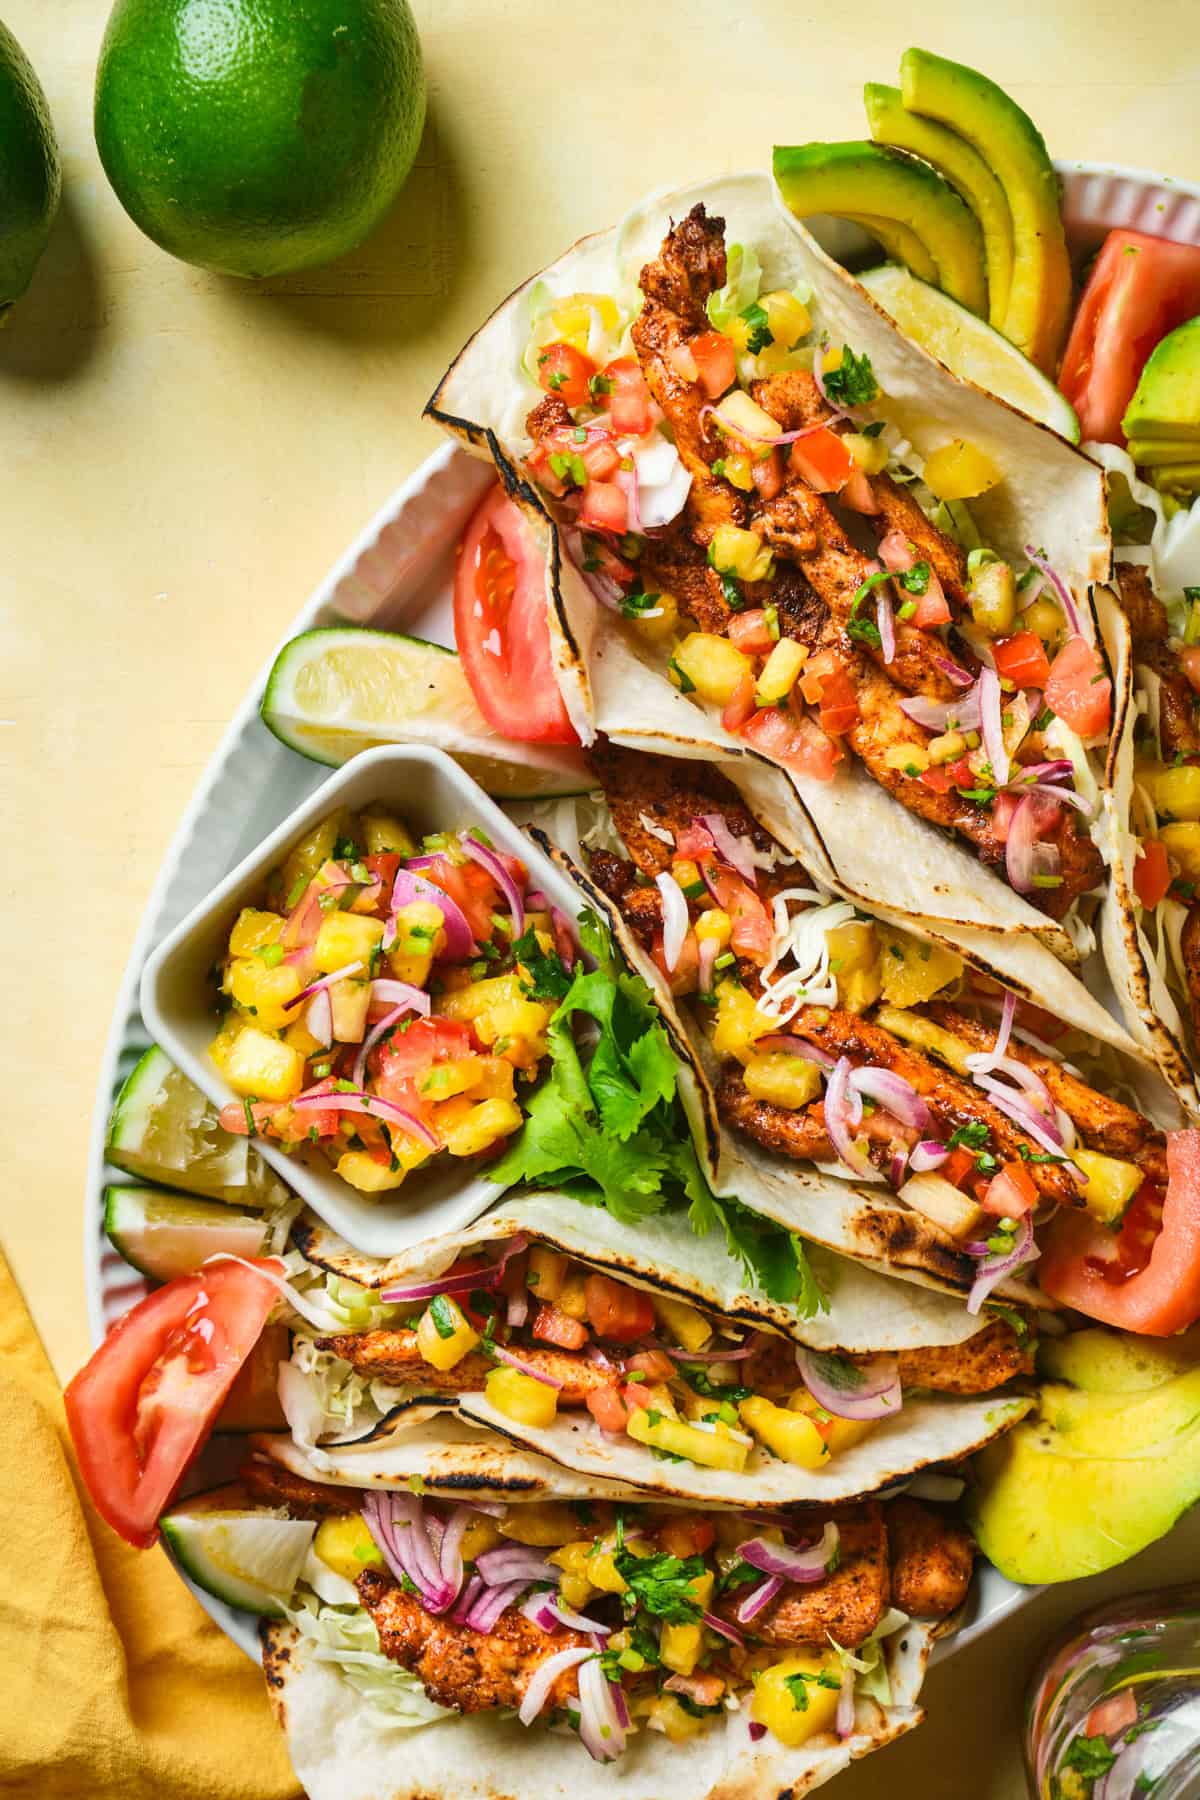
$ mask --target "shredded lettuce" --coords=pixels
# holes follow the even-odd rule
[[[733,320],[758,299],[762,277],[762,267],[754,248],[733,243],[726,252],[727,278],[725,286],[708,297],[707,310],[710,322],[717,331],[727,331]]]
[[[289,1622],[301,1633],[312,1660],[333,1664],[364,1701],[364,1715],[381,1728],[415,1729],[458,1715],[430,1700],[417,1676],[381,1654],[377,1631],[369,1615],[362,1608],[348,1609],[321,1604],[302,1596],[294,1608],[285,1609]]]
[[[895,1608],[890,1608],[876,1628],[860,1647],[857,1655],[842,1646],[829,1634],[829,1640],[843,1668],[852,1668],[856,1673],[856,1693],[885,1707],[892,1705],[892,1688],[884,1650],[884,1641],[909,1623],[909,1616]]]

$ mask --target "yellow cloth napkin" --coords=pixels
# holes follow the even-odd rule
[[[128,1548],[100,1521],[83,1495],[73,1463],[60,1392],[22,1297],[0,1253],[0,1793],[44,1800],[290,1800],[299,1793],[279,1732],[269,1712],[261,1672],[208,1620],[159,1549],[141,1553]]]

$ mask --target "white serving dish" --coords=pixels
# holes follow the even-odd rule
[[[443,751],[423,746],[385,746],[362,753],[328,779],[236,866],[151,954],[140,983],[141,1012],[151,1036],[218,1108],[239,1097],[207,1053],[213,1037],[211,969],[226,953],[230,929],[240,909],[259,898],[267,878],[301,839],[342,805],[354,812],[378,803],[401,818],[417,836],[479,827],[499,849],[526,861],[532,890],[540,889],[571,918],[579,909],[579,894],[571,881]],[[350,1185],[314,1152],[310,1159],[288,1154],[268,1136],[256,1140],[262,1156],[328,1225],[362,1253],[383,1257],[398,1254],[422,1239],[469,1225],[502,1191],[495,1182],[474,1174],[455,1158],[440,1156],[414,1171],[394,1193],[368,1198]]]
[[[85,1205],[85,1273],[91,1335],[97,1344],[112,1324],[145,1292],[145,1285],[109,1245],[102,1229],[104,1183],[129,1179],[104,1161],[105,1129],[113,1098],[150,1039],[137,1004],[142,971],[153,949],[247,852],[319,786],[325,771],[277,743],[257,717],[270,662],[259,673],[220,744],[167,852],[127,965],[99,1078]],[[342,619],[405,630],[448,644],[452,639],[450,602],[454,543],[491,476],[484,464],[449,443],[428,459],[388,500],[315,591],[285,636]],[[1110,228],[1121,226],[1200,244],[1200,186],[1114,166],[1080,162],[1059,162],[1068,240],[1077,264]],[[1039,1591],[1011,1583],[987,1564],[976,1575],[967,1625],[937,1647],[939,1658],[966,1646]],[[189,1583],[203,1608],[250,1656],[260,1655],[255,1622]],[[207,1463],[213,1483],[228,1478],[229,1461],[216,1446]],[[430,389],[442,372],[430,370]]]

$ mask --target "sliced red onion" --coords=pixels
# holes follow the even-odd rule
[[[508,1297],[506,1311],[506,1324],[511,1329],[520,1329],[526,1322],[529,1310],[529,1301],[527,1292],[522,1291]]]
[[[331,996],[327,988],[323,988],[313,996],[307,1009],[304,1021],[305,1027],[313,1038],[324,1048],[329,1049],[333,1040],[333,1017]]]
[[[890,1071],[869,1067],[855,1067],[848,1078],[849,1087],[853,1091],[874,1101],[903,1124],[917,1130],[925,1130],[932,1124],[932,1117],[927,1106],[910,1082]]]
[[[580,1614],[567,1606],[552,1593],[540,1592],[531,1596],[519,1607],[522,1614],[548,1633],[560,1627],[595,1633],[598,1637],[611,1635],[611,1627],[603,1623]]]
[[[562,1388],[564,1383],[523,1360],[499,1344],[492,1344],[492,1350],[496,1357],[501,1361],[542,1384],[557,1390]]]
[[[855,1689],[856,1671],[848,1662],[843,1669],[835,1718],[835,1729],[837,1737],[843,1740],[853,1735],[855,1727]]]
[[[485,1591],[485,1585],[479,1576],[472,1575],[460,1595],[449,1616],[456,1623],[465,1624],[468,1616],[476,1602]]]
[[[503,893],[512,918],[512,935],[514,939],[523,933],[525,920],[525,907],[520,888],[500,856],[468,832],[460,832],[459,840],[468,856],[485,869]]]
[[[1089,643],[1093,642],[1089,623],[1086,627],[1069,587],[1033,545],[1025,545],[1024,550],[1029,560],[1053,586],[1064,609],[1071,634],[1081,636]]]
[[[760,1742],[766,1735],[767,1731],[767,1727],[757,1721],[751,1720],[748,1723],[748,1734],[752,1742]]]
[[[1038,1258],[1041,1252],[1034,1242],[1032,1213],[1027,1211],[1018,1222],[1012,1251],[1006,1254],[987,1253],[986,1247],[966,1304],[967,1312],[977,1316],[985,1299],[1002,1280]],[[967,1245],[970,1254],[977,1253],[972,1245]]]
[[[1091,817],[1094,811],[1092,803],[1072,788],[1059,787],[1041,783],[1024,784],[1019,791],[1029,794],[1040,795],[1067,803],[1086,817]],[[1008,785],[1009,791],[1014,791],[1011,781]]]
[[[371,982],[371,1005],[380,1004],[404,1007],[425,1017],[431,1013],[431,996],[422,989],[412,984],[390,978],[377,978]]]
[[[955,684],[965,688],[973,685],[975,679],[970,672],[964,669],[950,658],[938,656],[934,658],[935,665]]]
[[[888,1172],[888,1181],[893,1188],[898,1191],[905,1181],[908,1162],[908,1151],[900,1146],[893,1150]]]
[[[349,977],[359,972],[364,966],[362,960],[358,959],[311,983],[291,999],[283,1003],[282,1010],[289,1011],[322,990],[326,990],[338,981]]]
[[[369,1115],[390,1123],[395,1121],[434,1150],[441,1148],[440,1139],[420,1118],[381,1096],[363,1091],[352,1093],[338,1092],[308,1093],[299,1095],[289,1103],[296,1110],[314,1108],[338,1112],[349,1112]]]
[[[521,1598],[529,1584],[526,1579],[517,1579],[509,1583],[487,1588],[475,1600],[466,1616],[465,1622],[469,1628],[485,1634],[490,1632],[504,1612]]]
[[[1002,715],[1002,695],[999,678],[994,669],[984,668],[980,673],[978,684],[980,715],[980,726],[985,753],[991,766],[993,781],[1001,788],[1008,781],[1010,769],[1009,757],[1004,741]]]
[[[850,1128],[861,1116],[861,1098],[848,1084],[853,1069],[847,1057],[838,1060],[828,1078],[823,1107],[825,1125],[838,1158],[860,1179],[877,1182],[884,1179],[850,1136]]]
[[[439,1568],[444,1581],[457,1598],[461,1590],[465,1573],[462,1552],[462,1541],[473,1514],[473,1508],[466,1504],[455,1506],[446,1522],[438,1553]]]
[[[310,881],[296,906],[288,915],[279,941],[289,950],[296,951],[310,947],[316,940],[323,916],[319,902],[320,889],[315,881]]]
[[[609,1762],[620,1756],[625,1748],[626,1738],[613,1697],[613,1685],[609,1681],[599,1660],[594,1658],[579,1669],[580,1720],[579,1727],[580,1740],[593,1759],[599,1762]]]
[[[364,1039],[355,1061],[352,1078],[359,1089],[365,1086],[368,1055],[377,1042],[404,1016],[411,1013],[428,1016],[431,1006],[430,996],[408,984],[396,981],[374,981],[372,985],[372,1001],[382,987],[391,990],[407,990],[406,994],[372,1028]]]
[[[742,1601],[737,1610],[738,1623],[748,1626],[775,1598],[784,1586],[783,1578],[773,1574],[755,1586]]]
[[[1031,581],[1022,591],[1018,601],[1018,609],[1023,612],[1029,609],[1044,590],[1047,584],[1045,575],[1039,572],[1035,579]]]
[[[409,868],[402,868],[397,871],[392,893],[389,916],[383,942],[384,950],[390,949],[396,941],[397,931],[396,917],[400,909],[418,900],[431,903],[441,911],[446,939],[444,954],[451,961],[465,960],[472,955],[476,947],[474,935],[464,913],[455,901],[433,882]]]
[[[1016,996],[1011,992],[1005,992],[999,1027],[995,1041],[990,1050],[968,1056],[965,1060],[966,1067],[974,1076],[990,1073],[997,1062],[1005,1056],[1010,1040],[1016,1009]]]
[[[755,1049],[797,1056],[831,1070],[836,1067],[836,1059],[824,1050],[802,1038],[787,1033],[773,1033],[755,1039]]]
[[[1003,1084],[988,1076],[977,1077],[976,1084],[993,1099],[995,1105],[1027,1135],[1047,1151],[1057,1156],[1063,1156],[1063,1141],[1058,1126],[1039,1113],[1023,1095],[1016,1095]],[[1086,1185],[1087,1178],[1079,1167],[1067,1159],[1060,1166],[1081,1185]]]
[[[711,1612],[705,1610],[702,1614],[702,1622],[710,1630],[739,1647],[744,1644],[744,1636],[731,1625]]]
[[[687,901],[676,879],[666,870],[656,876],[656,884],[662,897],[663,907],[663,955],[668,971],[673,972],[677,966],[690,926]]]
[[[986,1060],[989,1066],[981,1071],[971,1068],[974,1058],[968,1059],[968,1067],[973,1076],[980,1074],[997,1074],[1008,1076],[1028,1098],[1028,1102],[1047,1119],[1054,1120],[1056,1112],[1055,1103],[1044,1081],[1038,1073],[1012,1057],[995,1057],[993,1053],[988,1053]]]
[[[863,1421],[888,1417],[900,1411],[902,1403],[898,1358],[891,1354],[881,1354],[860,1365],[839,1356],[797,1347],[797,1362],[807,1388],[821,1407],[840,1418]]]
[[[947,1145],[938,1140],[926,1139],[918,1143],[911,1151],[909,1157],[909,1165],[913,1173],[924,1173],[938,1169],[946,1160],[950,1153]]]
[[[596,1660],[597,1652],[589,1647],[573,1647],[557,1652],[540,1664],[529,1682],[518,1711],[518,1717],[522,1725],[529,1727],[543,1710],[559,1677],[564,1673],[590,1658]]]
[[[730,1348],[718,1349],[701,1352],[691,1352],[680,1349],[670,1348],[666,1353],[676,1362],[703,1364],[717,1362],[739,1362],[753,1355],[759,1346],[760,1333],[754,1332],[749,1340],[739,1348]]]
[[[708,829],[718,853],[726,863],[732,867],[753,887],[757,887],[757,870],[751,842],[732,833],[725,818],[719,813],[700,815],[700,822]]]
[[[1036,849],[1038,844],[1038,832],[1042,824],[1045,797],[1026,794],[1014,809],[1009,825],[1005,848],[1006,871],[1010,882],[1016,891],[1027,895],[1035,891],[1034,875],[1037,871]]]
[[[775,435],[754,433],[741,426],[729,422],[723,417],[719,417],[719,425],[724,432],[747,442],[782,447],[827,429],[831,421],[824,421],[789,432],[781,432]],[[713,403],[701,408],[701,421],[708,415],[717,414],[718,410],[717,404]]]
[[[966,730],[977,730],[981,724],[978,687],[961,698],[945,702],[936,702],[920,696],[903,698],[900,703],[901,710],[922,728],[940,734],[951,728]]]
[[[877,622],[881,643],[881,653],[885,664],[889,664],[895,659],[896,649],[895,618],[891,599],[881,588],[876,598],[876,608]]]
[[[707,938],[699,943],[698,954],[698,984],[700,993],[707,995],[712,994],[716,960],[720,954],[721,946],[715,938]]]
[[[627,503],[627,529],[632,532],[640,533],[642,529],[637,477],[634,470],[618,470],[613,477],[615,483],[625,495]]]
[[[827,1522],[817,1543],[801,1550],[756,1538],[738,1545],[738,1553],[743,1561],[771,1576],[795,1583],[806,1584],[818,1582],[824,1578],[839,1545],[839,1529],[833,1522]],[[739,1608],[739,1622],[748,1622]]]
[[[455,1509],[464,1515],[456,1524],[457,1536],[449,1557],[450,1573],[444,1571],[430,1539],[426,1517],[421,1501],[411,1494],[369,1492],[363,1498],[361,1513],[371,1535],[396,1579],[401,1582],[405,1576],[418,1588],[425,1609],[436,1616],[449,1610],[457,1599],[462,1581],[462,1561],[458,1551],[469,1508]],[[457,1565],[457,1579],[452,1578]]]
[[[457,1274],[448,1274],[436,1279],[406,1287],[389,1287],[382,1290],[379,1297],[384,1303],[402,1304],[430,1299],[440,1294],[455,1296],[475,1290],[487,1290],[495,1287],[499,1279],[499,1269],[489,1270],[464,1271]]]
[[[556,906],[551,906],[550,911],[555,940],[556,950],[567,974],[573,973],[579,943],[577,929],[564,912]]]
[[[1061,780],[1070,780],[1074,773],[1074,766],[1068,758],[1056,758],[1020,766],[1008,784],[1010,791],[1015,791],[1021,786],[1035,782],[1055,782]]]

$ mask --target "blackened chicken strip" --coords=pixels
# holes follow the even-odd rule
[[[738,1627],[756,1639],[772,1646],[828,1646],[829,1636],[848,1649],[860,1646],[878,1626],[889,1605],[891,1592],[887,1536],[879,1503],[841,1509],[836,1519],[839,1535],[839,1566],[821,1582],[811,1585],[786,1584],[779,1598],[755,1616],[749,1627]],[[750,1590],[750,1585],[734,1588],[717,1603],[716,1610],[726,1621],[736,1625],[737,1610]],[[819,1535],[819,1528],[814,1522],[813,1533]]]
[[[682,517],[656,537],[645,539],[638,562],[639,576],[645,591],[671,594],[680,610],[703,631],[718,635],[726,635],[732,611],[724,595],[719,576],[708,564],[704,553],[692,539]]]
[[[1170,648],[1168,619],[1165,607],[1154,594],[1147,573],[1140,565],[1117,563],[1116,572],[1121,603],[1130,625],[1135,661],[1149,666],[1159,678],[1159,728],[1160,748],[1163,760],[1200,755],[1200,728],[1197,723],[1197,697]]]
[[[535,1673],[551,1657],[566,1649],[590,1649],[591,1638],[571,1629],[545,1631],[514,1609],[504,1612],[488,1633],[478,1632],[445,1616],[430,1616],[416,1595],[405,1592],[388,1573],[366,1569],[355,1582],[358,1595],[376,1628],[383,1655],[416,1675],[432,1701],[465,1714],[518,1708]],[[565,1670],[553,1684],[547,1706],[561,1707],[578,1694],[577,1670]]]
[[[899,1351],[898,1372],[902,1390],[918,1389],[964,1396],[991,1392],[1014,1379],[1032,1374],[1034,1366],[1031,1350],[1022,1347],[1014,1330],[1005,1320],[995,1319],[964,1343]],[[777,1392],[797,1384],[798,1368],[794,1343],[772,1336],[761,1342],[745,1366],[745,1382],[756,1391]]]
[[[379,1329],[355,1334],[337,1334],[316,1339],[317,1348],[335,1354],[364,1376],[394,1385],[415,1387],[426,1393],[452,1395],[482,1391],[494,1364],[490,1357],[471,1351],[449,1370],[437,1370],[421,1356],[416,1331]],[[612,1385],[611,1373],[570,1352],[537,1347],[521,1350],[522,1361],[560,1384],[557,1400],[563,1406],[582,1406],[590,1392]]]
[[[285,1508],[290,1518],[319,1521],[357,1511],[358,1491],[330,1484],[317,1483],[298,1476],[274,1462],[255,1457],[245,1463],[239,1471],[239,1481],[251,1498],[273,1508]]]
[[[1137,1162],[1153,1180],[1166,1180],[1165,1142],[1163,1134],[1133,1108],[1116,1099],[1098,1092],[1060,1063],[1013,1038],[1005,1054],[1034,1071],[1043,1080],[1056,1104],[1071,1118],[1085,1144],[1108,1155]],[[925,1004],[921,1012],[978,1052],[993,1048],[998,1033],[994,1025],[969,1018],[948,1002],[934,1001]]]
[[[887,1504],[885,1518],[891,1567],[891,1604],[917,1619],[944,1618],[957,1611],[966,1598],[972,1576],[975,1546],[968,1532],[959,1523],[903,1495]]]

